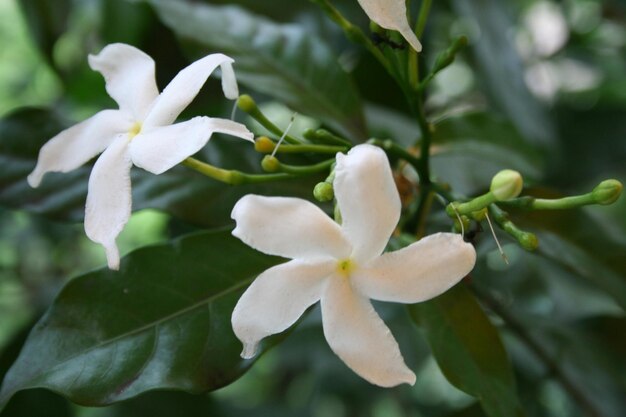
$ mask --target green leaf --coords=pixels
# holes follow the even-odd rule
[[[54,67],[53,50],[56,42],[61,35],[66,31],[72,6],[70,0],[19,0],[20,7],[28,23],[28,28],[33,36],[38,47],[48,62]]]
[[[468,289],[461,285],[457,286],[433,300],[411,306],[411,313],[414,319],[424,330],[435,357],[442,371],[451,384],[463,391],[479,399],[486,414],[490,417],[511,417],[524,415],[517,398],[515,380],[507,354],[497,331]]]
[[[53,304],[31,333],[19,357],[7,375],[0,390],[0,408],[18,391],[35,388],[46,388],[66,396],[76,403],[87,405],[103,405],[130,398],[150,390],[171,389],[197,393],[219,388],[237,379],[253,363],[240,358],[241,345],[232,332],[230,318],[234,306],[243,291],[259,273],[277,263],[279,259],[261,254],[246,246],[227,232],[199,233],[170,244],[145,248],[134,252],[125,259],[119,272],[103,269],[85,275],[71,281],[61,292]]]
[[[498,0],[477,0],[473,1],[453,0],[452,6],[460,17],[472,20],[480,29],[480,35],[471,41],[471,50],[475,56],[475,63],[496,108],[500,109],[514,123],[516,127],[530,143],[549,147],[554,143],[556,132],[545,108],[530,92],[526,85],[524,77],[524,66],[511,37],[502,35],[515,26],[515,21],[510,9],[510,2],[502,2]]]
[[[433,141],[435,148],[432,167],[438,176],[454,185],[455,190],[468,194],[475,193],[490,183],[493,175],[502,169],[508,168],[518,170],[528,179],[541,177],[544,167],[544,157],[537,147],[527,142],[512,124],[492,113],[474,112],[444,118],[436,124]]]
[[[611,226],[603,224],[590,215],[595,210],[606,210],[602,208],[553,211],[512,211],[512,219],[521,226],[536,233],[539,240],[538,254],[552,261],[566,270],[583,278],[595,287],[603,291],[610,296],[620,305],[622,309],[626,310],[626,264],[623,259],[626,252],[626,241],[623,236],[616,236]],[[541,195],[542,190],[531,191],[531,195]]]
[[[87,165],[68,173],[48,173],[39,188],[33,189],[26,183],[26,176],[34,169],[39,150],[43,144],[61,130],[71,124],[49,110],[25,108],[15,112],[0,121],[0,205],[8,208],[24,210],[58,220],[82,221],[89,173],[91,168]],[[311,198],[313,188],[318,178],[310,178],[257,185],[231,186],[215,181],[183,167],[177,167],[161,175],[156,176],[134,167],[132,171],[133,197],[133,209],[153,208],[162,210],[190,223],[207,227],[218,227],[231,224],[230,213],[237,200],[246,194],[282,195]],[[249,172],[258,172],[261,158],[249,143],[215,136],[198,157],[214,165]]]
[[[351,79],[341,67],[330,48],[318,36],[302,27],[292,24],[277,24],[265,18],[252,14],[237,6],[214,6],[183,1],[147,0],[155,9],[162,21],[182,39],[196,58],[211,52],[222,52],[235,59],[235,70],[240,83],[255,91],[271,96],[303,114],[318,118],[328,125],[357,141],[363,141],[366,135],[361,101]]]

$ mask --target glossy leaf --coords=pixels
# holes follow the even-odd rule
[[[411,311],[413,318],[424,330],[434,355],[442,371],[451,384],[463,391],[479,399],[486,414],[490,417],[514,417],[523,415],[517,398],[515,381],[512,368],[498,332],[468,289],[460,284],[442,295],[430,301],[413,305]]]
[[[253,362],[240,359],[241,344],[231,331],[230,316],[239,296],[256,275],[279,261],[250,249],[226,231],[193,235],[170,244],[145,248],[132,253],[122,262],[121,271],[99,270],[72,280],[61,292],[53,304],[31,333],[19,357],[7,375],[0,390],[0,408],[18,391],[34,388],[46,388],[66,396],[76,403],[87,405],[103,405],[133,397],[152,389],[173,389],[196,393],[219,388],[238,378]]]
[[[537,146],[528,143],[511,123],[491,113],[473,112],[445,118],[436,123],[433,141],[434,141],[433,169],[440,178],[453,185],[456,191],[470,195],[479,192],[490,182],[493,175],[504,168],[519,170],[527,180],[541,177],[545,167],[544,158]]]
[[[192,50],[195,58],[210,52],[220,51],[234,58],[237,77],[240,83],[253,90],[273,97],[303,114],[321,119],[323,122],[358,141],[365,140],[364,121],[360,99],[349,76],[344,72],[330,48],[316,35],[299,26],[277,24],[262,17],[252,14],[237,6],[214,6],[183,1],[149,0],[163,22],[175,32]]]
[[[604,225],[589,215],[593,210],[578,209],[562,211],[513,212],[513,220],[522,226],[536,233],[539,239],[539,246],[538,253],[569,271],[583,278],[595,287],[600,289],[614,299],[626,311],[626,264],[623,259],[626,252],[626,242],[622,236],[616,236],[611,228]]]
[[[509,4],[496,0],[481,0],[473,1],[455,0],[451,3],[457,13],[475,23],[480,29],[480,34],[472,44],[472,51],[476,58],[475,62],[494,103],[514,124],[529,142],[547,147],[552,146],[555,139],[554,127],[544,107],[530,92],[524,80],[524,67],[511,36],[503,36],[515,23],[510,13]]]
[[[25,210],[32,213],[42,214],[51,219],[79,221],[83,218],[88,179],[91,168],[87,165],[68,173],[57,173],[47,174],[39,188],[33,189],[26,183],[26,177],[34,168],[39,150],[46,141],[71,123],[61,119],[56,113],[41,109],[22,109],[0,120],[0,205],[8,208]],[[202,226],[217,227],[231,224],[230,213],[236,201],[247,193],[288,195],[309,198],[317,178],[310,178],[257,185],[229,186],[182,167],[177,167],[157,177],[137,168],[132,169],[133,199],[133,209],[154,208],[168,212],[185,221]],[[216,135],[198,158],[222,167],[237,169],[246,172],[258,171],[261,158],[249,144]]]

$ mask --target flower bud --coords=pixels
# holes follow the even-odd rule
[[[490,190],[491,193],[497,201],[504,201],[512,199],[516,197],[521,193],[523,186],[523,179],[520,173],[516,171],[507,169],[501,171],[494,176],[491,183]]]
[[[537,237],[534,233],[523,232],[517,236],[517,240],[524,249],[528,251],[533,251],[537,249],[539,242]]]
[[[315,187],[313,193],[315,199],[321,202],[325,202],[332,201],[334,197],[334,192],[332,184],[325,182],[319,182]]]
[[[463,215],[460,216],[460,222],[458,217],[454,219],[454,223],[453,230],[456,233],[461,233],[469,231],[471,225],[471,221],[470,220],[467,216]]]
[[[260,153],[271,153],[274,149],[276,145],[275,144],[269,137],[265,136],[259,136],[255,141],[255,150]]]
[[[259,110],[256,104],[256,103],[252,97],[248,95],[242,95],[237,99],[237,104],[238,108],[247,113],[252,113]]]
[[[488,211],[487,207],[483,208],[483,209],[470,213],[471,216],[474,220],[479,222],[484,220],[486,217],[488,213]]]
[[[619,181],[614,179],[610,179],[601,182],[598,186],[596,186],[592,192],[592,197],[597,204],[604,205],[608,205],[614,203],[618,199],[621,194],[623,187],[622,183]]]
[[[278,159],[275,157],[270,155],[266,155],[263,159],[261,163],[263,170],[267,172],[272,173],[279,171],[280,167],[280,163]]]

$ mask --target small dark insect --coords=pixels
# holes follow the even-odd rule
[[[388,38],[381,35],[377,33],[372,33],[371,38],[375,45],[379,46],[380,45],[386,45],[394,49],[402,50],[405,49],[406,45],[394,42]]]

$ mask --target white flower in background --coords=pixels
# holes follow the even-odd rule
[[[415,382],[415,375],[405,364],[397,343],[387,327],[375,311],[369,299],[405,303],[415,303],[433,298],[453,286],[473,268],[476,256],[474,248],[459,235],[447,233],[434,234],[396,252],[382,253],[400,218],[401,205],[387,157],[383,151],[370,145],[355,146],[347,155],[338,154],[334,190],[343,221],[340,226],[314,204],[298,198],[245,196],[233,208],[232,217],[238,223],[232,234],[261,252],[293,259],[285,263],[266,270],[248,288],[235,307],[232,318],[234,332],[244,345],[242,356],[248,358],[254,357],[259,342],[267,336],[284,331],[296,322],[308,307],[320,300],[324,334],[331,348],[352,370],[371,383],[386,387]]]
[[[406,0],[358,0],[362,8],[371,20],[386,29],[398,31],[414,49],[418,52],[422,51],[422,46],[414,32],[410,26],[407,17]]]
[[[101,73],[105,77],[107,93],[119,104],[119,110],[104,110],[84,121],[59,133],[42,147],[35,170],[27,177],[31,187],[37,187],[46,172],[68,172],[82,165],[102,151],[90,174],[85,217],[85,232],[90,239],[105,246],[109,269],[118,269],[120,260],[115,240],[131,216],[131,192],[130,169],[133,164],[155,174],[160,174],[178,164],[201,149],[215,131],[253,141],[253,134],[242,124],[219,118],[197,117],[185,122],[172,124],[178,116],[195,97],[212,72],[220,65],[222,72],[222,87],[227,99],[238,98],[238,89],[232,65],[233,59],[221,54],[211,54],[181,70],[160,95],[156,84],[154,60],[141,51],[126,44],[112,44],[105,47],[99,55],[89,55],[89,63],[92,69]]]

